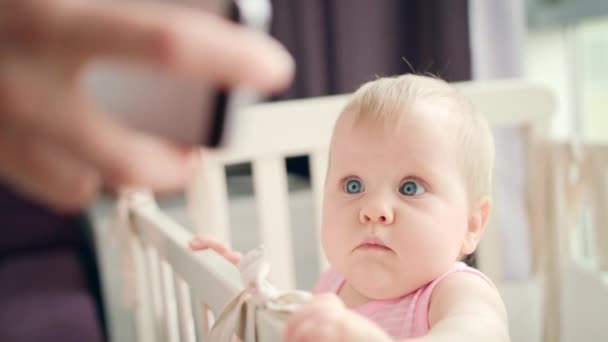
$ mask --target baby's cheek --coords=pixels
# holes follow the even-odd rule
[[[416,242],[411,244],[409,252],[412,253],[410,260],[414,260],[416,269],[420,271],[418,277],[420,282],[425,282],[447,271],[458,258],[458,250],[457,243],[449,233],[437,234],[428,233],[419,238]]]
[[[340,240],[340,235],[342,234],[341,229],[338,222],[329,215],[328,217],[326,214],[321,225],[321,245],[323,248],[323,252],[328,260],[332,267],[335,260],[340,253],[341,244]]]
[[[321,231],[321,241],[325,255],[332,266],[337,266],[334,264],[341,264],[346,256],[347,244],[347,238],[345,229],[338,224],[329,222],[323,225]]]

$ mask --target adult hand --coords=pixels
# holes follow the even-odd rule
[[[245,85],[267,93],[286,87],[293,74],[293,61],[280,45],[263,34],[245,29],[211,14],[157,3],[72,0],[0,0],[0,177],[17,189],[56,209],[73,210],[81,208],[89,202],[101,185],[116,187],[122,185],[143,186],[159,192],[176,190],[183,186],[191,172],[196,157],[192,147],[177,146],[159,138],[133,130],[113,119],[86,96],[81,84],[83,67],[95,59],[104,58],[150,66],[184,77],[208,80],[227,87]]]

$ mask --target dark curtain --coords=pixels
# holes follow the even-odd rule
[[[292,87],[279,98],[297,98],[351,92],[361,84],[377,76],[386,76],[410,72],[431,72],[451,81],[466,80],[470,78],[470,61],[468,19],[468,5],[466,0],[305,0],[273,0],[273,20],[271,34],[283,43],[296,59],[297,75]]]
[[[297,70],[295,80],[289,90],[276,99],[289,99],[352,92],[361,84],[378,76],[387,76],[412,72],[420,73],[429,72],[450,81],[469,80],[471,75],[468,21],[468,2],[464,0],[273,0],[273,19],[271,34],[284,44],[295,58]],[[288,169],[292,172],[308,176],[307,158],[288,159]]]

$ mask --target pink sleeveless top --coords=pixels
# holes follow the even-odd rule
[[[461,262],[456,262],[452,268],[431,282],[415,291],[401,297],[392,299],[371,301],[355,308],[353,310],[378,324],[391,336],[396,339],[401,338],[405,338],[418,337],[426,334],[430,328],[428,321],[428,311],[432,292],[437,285],[447,276],[455,272],[466,272],[478,276],[494,286],[490,280],[485,275]],[[337,293],[344,283],[344,279],[336,272],[331,268],[323,273],[314,290],[315,294],[327,292]]]

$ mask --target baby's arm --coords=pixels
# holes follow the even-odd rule
[[[433,292],[429,309],[429,322],[431,329],[427,335],[418,339],[414,339],[410,341],[429,342],[441,342],[445,341],[456,342],[460,341],[473,342],[506,342],[510,341],[508,330],[507,315],[502,301],[496,289],[480,278],[464,272],[456,272],[439,283]]]
[[[240,253],[232,250],[227,244],[211,237],[207,236],[197,236],[192,239],[189,243],[190,249],[194,251],[210,249],[223,256],[234,265],[238,265],[242,257]]]

